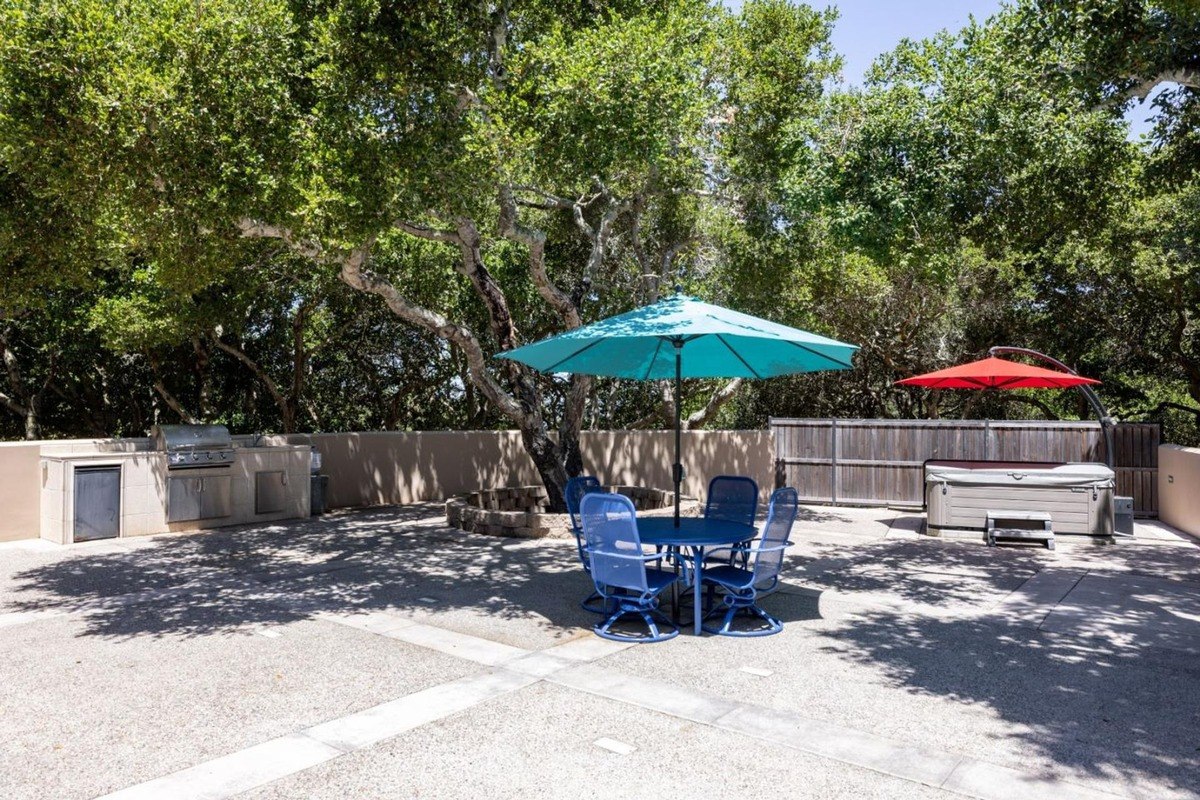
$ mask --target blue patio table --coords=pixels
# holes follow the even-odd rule
[[[702,635],[702,610],[700,601],[704,555],[706,548],[728,546],[755,538],[757,531],[753,526],[724,520],[695,517],[680,517],[677,522],[671,516],[661,517],[638,517],[637,522],[639,538],[643,544],[680,548],[691,548],[693,564],[694,635]]]

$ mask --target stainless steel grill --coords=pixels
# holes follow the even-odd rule
[[[210,467],[230,467],[236,458],[229,430],[224,425],[160,425],[153,428],[152,439],[156,450],[166,453],[168,469],[180,469]]]

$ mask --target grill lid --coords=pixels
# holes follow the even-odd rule
[[[225,425],[203,424],[201,425],[156,425],[152,431],[152,439],[157,450],[167,452],[193,450],[211,450],[232,448],[231,434]]]

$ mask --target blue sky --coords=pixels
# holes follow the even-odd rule
[[[1000,0],[832,0],[828,3],[839,8],[839,18],[832,37],[835,48],[844,58],[843,75],[848,84],[859,85],[866,71],[877,56],[893,49],[903,38],[920,39],[928,37],[943,29],[958,30],[967,24],[971,15],[982,21],[1000,9]],[[810,3],[818,8],[826,4],[819,1]]]
[[[844,58],[843,77],[848,84],[860,85],[866,71],[877,56],[892,49],[904,38],[919,39],[928,37],[943,29],[957,30],[966,25],[972,15],[982,21],[1000,9],[1002,0],[809,0],[809,4],[819,8],[834,4],[839,10],[840,15],[832,37],[835,48]],[[1131,137],[1135,137],[1151,128],[1145,121],[1152,111],[1148,102],[1131,107],[1125,118],[1131,123]],[[730,0],[729,5],[735,8],[741,5],[740,0]]]

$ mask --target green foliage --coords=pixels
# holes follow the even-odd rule
[[[492,426],[507,424],[472,384],[463,354],[427,331],[406,326],[380,302],[340,283],[335,255],[370,240],[369,268],[413,302],[470,328],[488,353],[499,347],[488,313],[453,247],[394,229],[397,220],[452,229],[461,219],[475,220],[483,265],[503,291],[522,341],[557,332],[563,323],[530,278],[528,248],[498,231],[500,187],[518,186],[521,222],[545,234],[545,272],[591,319],[624,310],[678,283],[705,298],[860,343],[858,370],[745,386],[717,423],[758,426],[771,414],[998,415],[1086,413],[1071,395],[1047,394],[1006,401],[896,389],[895,378],[981,355],[991,344],[1021,344],[1045,350],[1100,378],[1118,415],[1165,419],[1174,438],[1200,442],[1199,109],[1194,85],[1173,87],[1155,99],[1156,135],[1142,146],[1128,143],[1122,115],[1148,78],[1195,68],[1200,16],[1183,0],[1018,0],[990,19],[882,54],[862,89],[839,88],[830,31],[837,14],[779,0],[750,0],[736,12],[707,0],[466,2],[226,0],[0,0],[0,321],[22,376],[5,394],[38,398],[45,430],[59,434],[135,432],[180,412],[227,421],[242,430]],[[617,427],[645,419],[660,406],[659,387],[599,381],[588,406],[588,424]],[[295,241],[319,241],[321,254],[239,237],[238,223],[249,218],[288,229]],[[620,207],[599,264],[568,205],[577,202],[585,225]],[[565,385],[538,378],[549,418],[562,413]],[[689,413],[702,408],[716,385],[697,383],[683,404]],[[4,431],[19,434],[23,421],[9,413]]]

